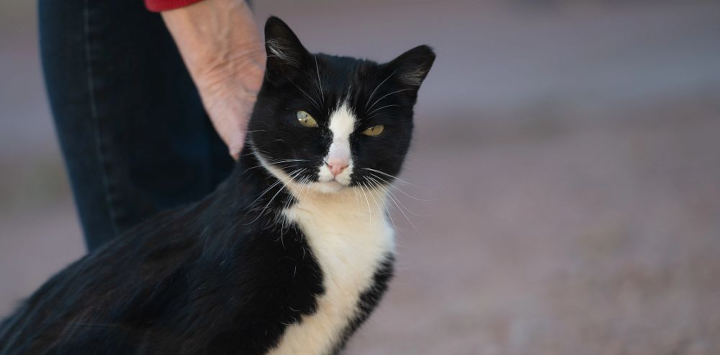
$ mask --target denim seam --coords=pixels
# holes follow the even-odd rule
[[[99,122],[95,94],[95,86],[93,78],[93,72],[90,39],[90,12],[88,4],[88,0],[84,0],[84,9],[83,13],[84,21],[85,47],[85,54],[87,65],[87,74],[88,78],[87,83],[91,114],[91,120],[94,125],[93,129],[96,146],[95,150],[101,169],[101,178],[104,190],[106,203],[110,219],[110,224],[115,235],[119,234],[116,219],[116,215],[112,204],[108,179],[108,172],[106,168],[106,157],[103,151],[103,141],[100,132]]]

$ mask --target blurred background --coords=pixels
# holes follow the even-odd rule
[[[394,193],[402,206],[392,212],[398,229],[399,271],[383,304],[351,342],[347,354],[632,354],[675,355],[720,354],[720,1],[523,0],[489,1],[365,0],[356,2],[255,0],[258,23],[273,13],[289,23],[310,50],[387,60],[418,44],[431,44],[439,57],[421,91],[417,112],[416,139],[402,178],[413,184],[400,184]],[[39,64],[34,0],[3,0],[0,7],[0,316],[8,314],[15,304],[55,272],[84,253],[76,215],[48,109]]]

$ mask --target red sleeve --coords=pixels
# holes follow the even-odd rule
[[[151,11],[155,12],[159,12],[184,7],[198,2],[203,0],[144,0],[146,8]]]

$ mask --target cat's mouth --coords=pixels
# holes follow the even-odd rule
[[[334,193],[346,188],[350,186],[342,183],[335,179],[327,181],[320,181],[312,183],[313,187],[318,190],[322,192],[329,193]]]

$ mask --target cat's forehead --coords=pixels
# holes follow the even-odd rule
[[[323,75],[335,76],[347,78],[351,78],[360,73],[366,74],[373,71],[373,69],[377,69],[378,65],[377,63],[369,60],[360,59],[351,57],[330,55],[321,53],[313,54],[313,59],[316,59],[320,70],[324,72]]]
[[[314,56],[317,61],[317,66],[315,69],[319,81],[327,87],[328,93],[342,93],[346,95],[363,88],[370,76],[378,70],[378,64],[371,61],[348,57],[344,57],[321,54],[315,54]]]
[[[354,58],[321,54],[314,54],[312,59],[318,61],[311,63],[305,74],[305,81],[307,85],[316,86],[313,90],[322,96],[320,104],[327,110],[331,112],[338,109],[344,105],[348,105],[354,112],[361,100],[366,100],[368,95],[382,80],[383,71],[381,65],[373,61]]]

